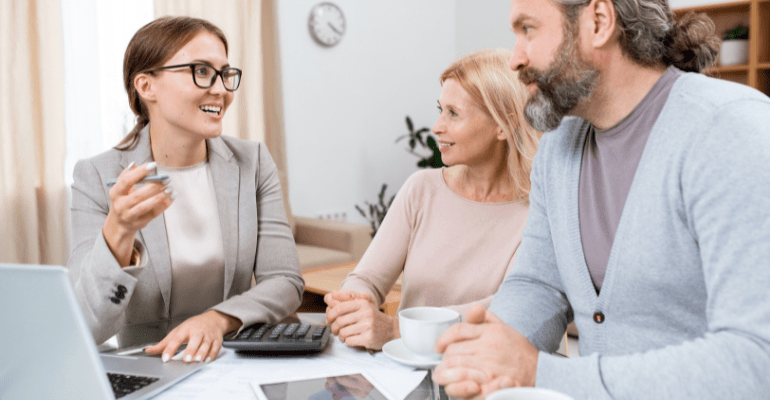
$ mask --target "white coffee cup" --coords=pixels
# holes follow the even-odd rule
[[[452,325],[460,321],[460,315],[458,312],[448,309],[436,307],[414,307],[402,310],[398,313],[399,323],[399,328],[402,340],[405,345],[414,355],[416,359],[428,361],[441,360],[441,355],[434,351],[435,345],[438,337]]]
[[[562,393],[547,389],[530,387],[519,387],[515,388],[509,388],[496,391],[487,396],[485,400],[574,400],[573,398]]]

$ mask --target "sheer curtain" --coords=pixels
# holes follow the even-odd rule
[[[0,262],[63,264],[66,256],[65,221],[66,200],[63,170],[65,154],[62,23],[59,3],[54,1],[36,0],[0,1],[0,239]]]

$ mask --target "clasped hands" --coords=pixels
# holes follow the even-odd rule
[[[371,296],[364,293],[343,290],[328,293],[324,296],[324,300],[327,305],[326,314],[326,324],[330,326],[332,333],[337,336],[344,343],[352,347],[364,347],[371,350],[381,350],[384,344],[396,338],[400,337],[398,319],[387,315],[380,311],[377,304]]]
[[[523,335],[503,322],[493,313],[485,310],[483,306],[476,304],[465,313],[465,322],[454,325],[438,338],[435,351],[443,354],[442,360],[433,373],[433,381],[444,387],[449,396],[467,399],[483,399],[492,392],[502,388],[518,386],[535,386],[538,351]]]

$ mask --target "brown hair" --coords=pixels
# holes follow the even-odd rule
[[[507,163],[514,189],[514,199],[528,203],[528,197],[531,186],[529,179],[534,156],[537,150],[539,140],[542,134],[527,123],[523,111],[527,100],[525,88],[518,78],[518,73],[507,66],[513,52],[503,49],[494,50],[488,49],[459,58],[442,73],[440,80],[442,84],[448,79],[455,79],[471,97],[495,122],[504,132],[507,140]]]
[[[128,96],[129,104],[136,117],[136,125],[132,130],[115,148],[119,150],[126,150],[134,146],[138,139],[138,132],[150,123],[149,114],[136,89],[133,82],[136,76],[144,71],[161,66],[196,36],[200,32],[204,30],[216,35],[223,43],[227,55],[228,47],[226,38],[223,32],[213,24],[205,20],[191,17],[161,17],[147,24],[138,30],[129,43],[125,52],[123,66],[123,72],[124,86]]]

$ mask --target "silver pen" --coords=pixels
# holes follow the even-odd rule
[[[152,176],[147,176],[138,182],[139,183],[159,182],[170,178],[169,177],[168,175],[150,175]],[[117,183],[119,179],[111,179],[106,182],[106,187],[111,187]]]

